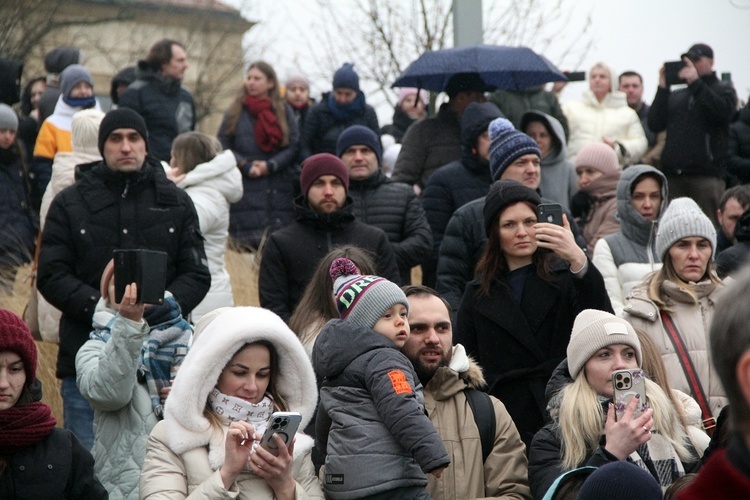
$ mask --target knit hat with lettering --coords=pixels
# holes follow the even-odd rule
[[[27,326],[22,319],[10,311],[4,309],[0,309],[0,352],[9,351],[18,355],[22,360],[26,374],[26,379],[25,386],[31,386],[34,382],[36,377],[37,361],[37,348],[33,338]]]
[[[356,325],[371,328],[376,324],[385,311],[397,304],[404,304],[408,313],[409,305],[404,293],[397,285],[382,277],[361,275],[360,271],[352,261],[346,258],[338,258],[333,261],[330,268],[330,274],[333,281],[333,294],[337,309],[341,318]]]
[[[524,133],[517,130],[510,121],[504,118],[497,118],[490,123],[488,129],[491,141],[490,150],[490,168],[492,179],[495,181],[500,179],[503,173],[512,162],[518,158],[527,154],[535,154],[541,158],[541,152],[536,142],[529,136]]]
[[[665,211],[659,224],[656,237],[656,250],[663,263],[666,254],[671,246],[681,239],[689,237],[702,237],[709,241],[714,252],[716,251],[716,231],[711,221],[691,198],[684,197],[672,200]]]
[[[578,314],[575,319],[567,349],[567,357],[569,373],[575,379],[588,360],[599,350],[610,345],[623,344],[631,346],[636,352],[637,365],[641,366],[642,355],[640,341],[632,326],[625,320],[607,312],[591,309],[587,309]]]

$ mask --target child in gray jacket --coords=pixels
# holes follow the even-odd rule
[[[441,439],[425,413],[421,389],[414,368],[400,350],[409,337],[408,301],[398,286],[379,276],[361,276],[355,265],[348,259],[336,259],[331,266],[331,276],[334,281],[334,296],[341,320],[334,319],[327,323],[317,338],[313,351],[313,365],[318,376],[323,378],[316,429],[318,449],[327,453],[322,487],[329,499],[368,498],[398,499],[428,498],[426,472],[439,477],[450,461]]]

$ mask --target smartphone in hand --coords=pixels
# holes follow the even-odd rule
[[[614,396],[613,400],[616,414],[616,420],[621,420],[630,401],[637,395],[639,396],[639,401],[633,414],[633,418],[640,417],[647,408],[646,399],[645,376],[642,370],[638,369],[624,369],[613,372],[612,376],[612,380]]]
[[[683,84],[686,82],[678,76],[679,72],[685,65],[684,61],[680,60],[681,61],[666,62],[664,63],[665,73],[665,81],[667,86]]]
[[[115,267],[114,271],[115,289],[115,301],[119,304],[122,300],[126,286],[134,282],[137,284],[138,291],[137,302],[148,304],[163,304],[166,283],[167,263],[168,257],[166,252],[141,249],[118,249],[113,252]]]
[[[537,221],[540,222],[550,223],[563,226],[563,220],[562,216],[563,212],[561,205],[556,203],[542,203],[537,208]]]
[[[277,457],[279,453],[276,441],[273,437],[275,434],[280,436],[287,447],[290,445],[298,429],[301,422],[301,414],[294,412],[274,412],[269,420],[267,428],[261,439],[260,445],[265,449]]]

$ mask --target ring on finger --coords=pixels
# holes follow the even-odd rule
[[[650,431],[646,426],[643,426],[644,431],[647,433],[651,432]]]

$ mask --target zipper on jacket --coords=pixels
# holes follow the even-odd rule
[[[125,183],[125,187],[121,195],[122,198],[125,199],[127,195],[129,188],[130,183],[130,179],[128,178]]]

